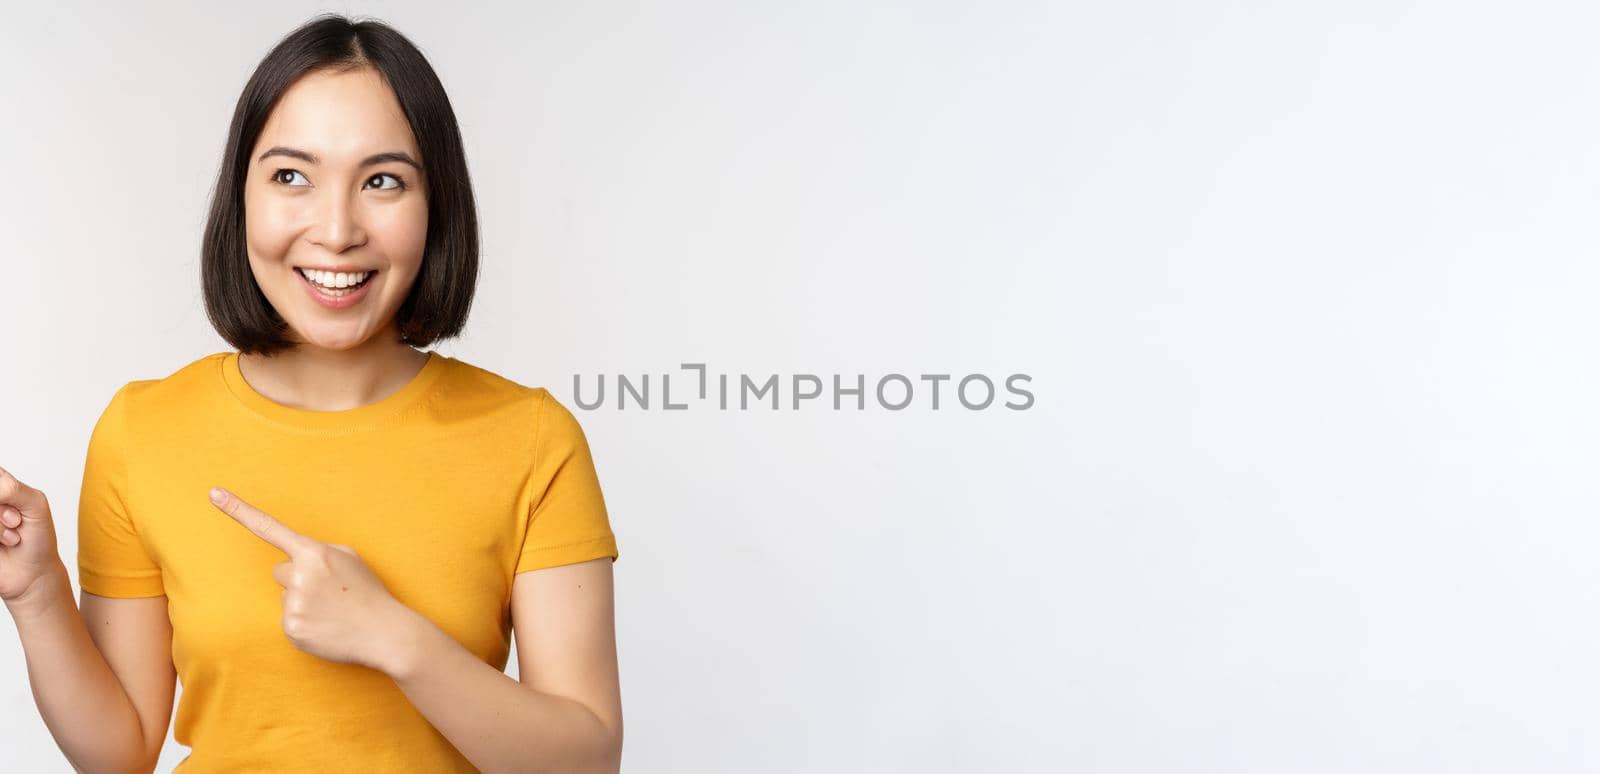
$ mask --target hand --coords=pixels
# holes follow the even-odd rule
[[[9,605],[36,595],[48,585],[53,573],[65,571],[58,552],[55,530],[49,505],[44,493],[25,484],[0,468],[0,544],[0,597]]]
[[[336,662],[353,663],[385,671],[411,611],[390,594],[380,580],[350,546],[323,543],[296,532],[224,489],[212,489],[212,503],[265,541],[287,554],[290,560],[273,565],[273,577],[283,588],[283,628],[290,641],[300,650]]]

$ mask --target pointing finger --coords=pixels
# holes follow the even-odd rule
[[[296,532],[266,513],[252,506],[226,490],[214,487],[210,493],[210,499],[217,508],[230,516],[266,542],[283,551],[292,559],[305,554],[317,544],[315,540]]]

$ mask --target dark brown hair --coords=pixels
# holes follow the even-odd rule
[[[321,14],[288,34],[262,60],[238,97],[212,198],[202,244],[201,271],[206,314],[217,332],[240,352],[268,354],[294,346],[284,321],[263,294],[250,269],[245,236],[244,186],[251,152],[273,107],[292,83],[314,70],[350,70],[369,67],[377,71],[393,90],[418,143],[427,184],[428,225],[423,261],[411,290],[395,314],[402,341],[418,348],[459,334],[465,324],[477,284],[479,240],[475,204],[458,124],[441,82],[418,48],[394,29],[377,20],[354,21],[338,14]]]

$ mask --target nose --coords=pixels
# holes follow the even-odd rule
[[[349,197],[330,192],[319,204],[316,224],[308,235],[309,241],[335,253],[340,253],[352,247],[366,244],[367,234],[362,223],[362,214],[359,207],[351,202]]]

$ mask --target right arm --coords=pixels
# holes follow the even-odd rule
[[[153,772],[166,737],[175,689],[175,673],[170,655],[171,631],[165,596],[113,599],[84,593],[81,611],[73,599],[69,574],[56,549],[54,528],[45,497],[0,468],[0,591],[23,644],[31,689],[47,728],[75,770],[91,773]]]

